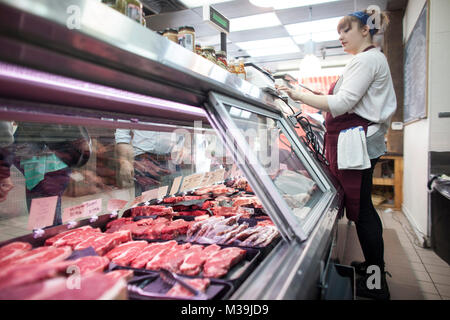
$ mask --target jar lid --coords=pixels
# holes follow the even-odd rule
[[[226,52],[224,51],[218,51],[217,50],[216,55],[218,55],[226,57]]]
[[[187,30],[190,31],[195,32],[195,29],[191,26],[181,26],[183,27],[179,27],[178,30],[179,31],[183,30]]]
[[[178,31],[175,29],[171,28],[167,28],[162,32],[165,33],[173,33],[178,34]]]
[[[210,46],[206,46],[201,49],[208,51],[213,51],[214,52],[215,51],[214,47]]]

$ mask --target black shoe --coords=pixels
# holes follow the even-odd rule
[[[390,276],[388,272],[382,272],[381,274],[380,289],[374,288],[370,289],[367,285],[368,278],[372,275],[366,275],[356,281],[356,296],[360,297],[373,299],[378,300],[390,300],[390,294],[388,285],[386,279],[386,273]]]
[[[359,275],[363,276],[367,275],[367,269],[368,265],[367,262],[365,262],[353,261],[352,263],[351,261],[351,266],[354,267],[355,271],[356,274]]]

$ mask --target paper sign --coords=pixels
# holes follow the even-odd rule
[[[149,190],[144,192],[143,191],[141,195],[142,199],[142,202],[145,202],[158,198],[158,188],[154,188],[156,189]]]
[[[206,172],[203,177],[201,183],[200,181],[199,187],[205,187],[211,185],[213,183],[212,180],[214,177],[214,176],[213,172]]]
[[[110,199],[108,202],[107,207],[107,211],[110,212],[118,210],[120,210],[129,202],[125,200],[115,199]]]
[[[198,173],[200,174],[195,174],[185,177],[183,180],[182,187],[181,185],[180,191],[192,190],[193,189],[198,187],[203,178],[204,174],[205,173]]]
[[[213,182],[211,183],[217,183],[215,182],[223,181],[224,179],[225,169],[221,169],[219,170],[218,170],[214,172],[213,173]]]
[[[28,222],[28,230],[38,229],[52,225],[54,220],[56,206],[58,200],[58,196],[51,196],[53,197],[40,198],[32,199],[31,204],[30,212]]]
[[[158,189],[158,199],[161,199],[167,195],[168,187],[169,186],[163,186]]]
[[[87,201],[83,203],[85,207],[85,209],[84,216],[89,217],[100,214],[102,210],[102,199],[97,199],[95,200]]]
[[[173,195],[177,193],[179,189],[181,181],[183,177],[181,176],[177,176],[173,181],[172,186],[170,191],[170,195]]]
[[[78,219],[84,217],[85,209],[85,205],[83,204],[75,206],[72,207],[66,208],[63,211],[62,218],[62,222],[65,223],[69,221],[73,221]]]

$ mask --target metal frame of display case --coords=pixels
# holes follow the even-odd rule
[[[139,99],[111,99],[98,93],[88,93],[79,86],[63,86],[62,78],[52,83],[35,79],[5,72],[9,68],[25,67],[37,72],[44,72],[51,77],[66,76],[72,81],[83,81],[108,88],[122,90],[122,94],[136,94],[170,102],[180,103],[193,110],[206,105],[209,119],[221,136],[220,123],[226,116],[211,112],[215,108],[209,95],[211,91],[229,97],[259,111],[276,115],[290,137],[296,152],[317,175],[327,195],[313,211],[302,231],[293,228],[279,213],[288,210],[272,200],[262,200],[271,212],[284,237],[232,296],[231,299],[308,299],[321,297],[318,282],[326,272],[333,241],[338,211],[342,202],[338,192],[319,165],[308,153],[306,147],[296,139],[291,125],[276,109],[274,97],[207,60],[177,45],[102,4],[95,1],[85,0],[21,0],[0,0],[0,88],[0,114],[3,119],[17,116],[31,120],[33,113],[41,116],[54,114],[48,121],[66,121],[72,124],[72,116],[80,115],[76,123],[99,123],[117,128],[118,122],[109,120],[109,115],[119,114],[131,120],[133,116],[173,125],[182,125],[197,118],[204,119],[206,114],[203,110],[187,119],[180,119],[174,109],[146,105]],[[271,194],[267,181],[259,181],[254,177],[250,167],[241,166],[260,197]],[[78,6],[81,12],[78,28],[70,30],[67,25],[68,6]],[[236,161],[245,163],[245,159],[240,152],[233,152]],[[133,127],[138,128],[141,124],[133,122]]]

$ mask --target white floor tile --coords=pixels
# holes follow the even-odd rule
[[[427,293],[432,294],[439,295],[439,293],[437,289],[433,283],[431,282],[418,280],[418,282],[417,282],[423,293]]]
[[[441,296],[437,294],[434,294],[423,292],[424,299],[427,300],[442,300]]]
[[[435,284],[438,284],[450,286],[450,276],[443,275],[430,272],[429,274],[432,280]]]
[[[446,296],[450,297],[450,285],[436,284],[435,285],[438,291],[441,296]]]
[[[425,268],[428,272],[442,275],[446,276],[450,276],[450,266],[446,266],[429,265],[425,265]]]

